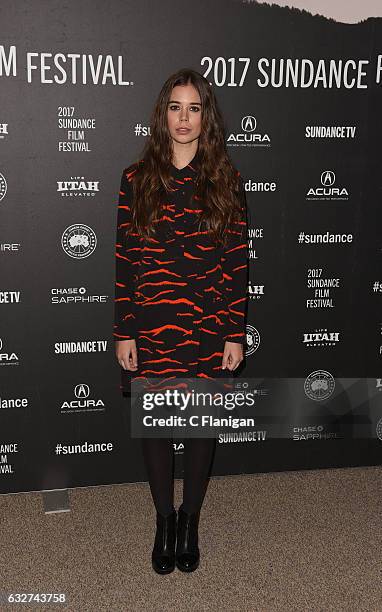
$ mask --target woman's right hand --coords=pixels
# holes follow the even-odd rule
[[[116,347],[116,356],[119,363],[122,368],[126,370],[132,371],[136,371],[138,367],[138,363],[136,343],[135,339],[129,340],[115,341]]]

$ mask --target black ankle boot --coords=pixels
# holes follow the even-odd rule
[[[164,516],[157,512],[156,519],[156,524],[157,528],[155,537],[154,546],[152,553],[152,565],[154,570],[160,574],[166,574],[172,572],[175,568],[175,553],[176,531],[177,515],[175,507],[170,515]]]
[[[183,509],[183,504],[179,507],[178,516],[176,552],[176,564],[179,569],[184,572],[191,572],[197,569],[200,555],[198,545],[198,530],[200,511],[190,514],[186,513]]]

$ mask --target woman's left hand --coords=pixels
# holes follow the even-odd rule
[[[232,342],[226,341],[225,344],[222,362],[222,369],[228,368],[230,371],[235,370],[238,366],[243,360],[243,345],[239,343]]]

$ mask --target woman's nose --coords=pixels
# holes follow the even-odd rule
[[[182,109],[180,113],[180,120],[188,120],[188,110],[186,109]]]

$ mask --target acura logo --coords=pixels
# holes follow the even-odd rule
[[[321,184],[324,186],[332,186],[335,182],[335,173],[332,171],[326,170],[328,171],[324,171],[321,175]]]
[[[74,390],[75,397],[80,398],[86,398],[88,397],[90,393],[90,389],[88,385],[84,384],[77,384]]]
[[[244,132],[251,132],[255,131],[257,124],[256,118],[252,116],[244,116],[241,122],[241,127]]]

